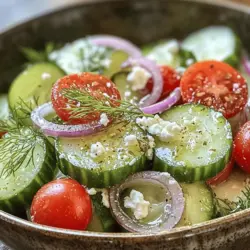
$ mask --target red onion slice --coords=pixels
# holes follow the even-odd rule
[[[163,81],[160,69],[155,62],[146,58],[141,57],[139,58],[130,58],[125,62],[122,65],[123,68],[138,65],[142,67],[151,73],[153,81],[153,88],[151,93],[143,98],[140,102],[140,106],[142,107],[146,107],[151,105],[157,102],[159,99],[161,95],[163,88]]]
[[[181,188],[175,179],[171,177],[168,173],[164,173],[152,171],[146,171],[132,175],[121,184],[111,188],[109,196],[110,202],[111,210],[115,218],[119,224],[127,230],[131,232],[147,233],[150,234],[163,231],[172,229],[179,221],[181,218],[184,210],[185,202],[182,190]],[[127,215],[123,209],[121,205],[121,194],[125,189],[130,188],[134,185],[138,186],[141,183],[147,183],[159,186],[163,188],[167,195],[171,197],[165,205],[164,210],[163,219],[155,223],[144,224],[139,221],[132,218]]]
[[[150,106],[142,108],[141,109],[144,113],[148,114],[152,114],[161,113],[168,109],[174,105],[180,100],[181,96],[181,92],[179,87],[175,89],[168,97],[161,101]]]
[[[141,54],[141,50],[135,45],[129,41],[116,36],[108,35],[94,35],[96,36],[91,36],[90,35],[89,40],[96,45],[112,48],[116,50],[122,50],[126,52],[132,57],[139,57],[143,54]]]
[[[243,65],[244,69],[249,76],[250,76],[250,61],[249,61],[247,56],[245,55],[242,60]]]
[[[86,124],[76,125],[66,125],[56,124],[48,121],[43,117],[45,117],[50,114],[55,112],[51,103],[45,103],[32,111],[31,116],[32,122],[42,130],[45,135],[57,137],[59,136],[64,137],[76,137],[89,135],[94,133],[101,129],[103,127],[99,122]]]

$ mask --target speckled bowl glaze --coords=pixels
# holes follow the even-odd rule
[[[46,41],[67,42],[89,34],[106,33],[117,35],[131,40],[139,45],[148,42],[166,37],[175,37],[182,38],[190,32],[208,25],[217,24],[226,24],[232,26],[239,34],[247,50],[250,50],[250,9],[246,7],[219,1],[213,1],[144,0],[116,0],[110,1],[90,0],[82,4],[60,10],[27,22],[4,32],[0,36],[0,87],[2,92],[7,90],[11,81],[22,67],[23,59],[18,50],[20,46],[42,47]],[[233,249],[242,250],[250,250],[250,209],[236,214],[190,227],[179,228],[153,235],[146,235],[127,233],[98,233],[58,229],[34,224],[4,212],[0,211],[0,239],[13,249],[24,250],[33,249],[40,250],[69,249],[108,250],[123,249],[127,250],[144,249],[151,250],[155,249],[184,250],[218,249],[223,250]]]

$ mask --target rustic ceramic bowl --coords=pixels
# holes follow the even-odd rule
[[[250,51],[250,9],[243,6],[217,1],[210,1],[144,0],[120,0],[112,1],[90,0],[83,4],[60,10],[27,22],[0,34],[0,86],[2,91],[6,91],[12,79],[20,71],[23,59],[18,51],[20,46],[30,46],[36,48],[42,47],[46,41],[65,42],[90,34],[103,33],[113,34],[130,39],[137,44],[141,44],[166,37],[177,37],[181,39],[190,32],[208,25],[217,24],[224,24],[232,26],[239,34],[246,49]],[[153,235],[146,235],[127,233],[98,233],[58,229],[34,224],[4,212],[0,211],[0,239],[14,249],[47,249],[51,250],[56,249],[74,250],[79,249],[97,250],[126,249],[130,250],[137,249],[159,249],[180,250],[217,249],[224,250],[229,249],[250,250],[250,209],[236,214],[190,227],[177,228],[169,232],[164,232]]]

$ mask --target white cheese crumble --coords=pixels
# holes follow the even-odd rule
[[[155,115],[154,118],[148,117],[137,118],[136,121],[137,124],[143,129],[148,131],[151,135],[155,135],[159,137],[160,140],[165,142],[172,138],[173,138],[176,133],[181,131],[182,128],[176,122],[172,122],[166,121],[160,118],[159,115]]]
[[[102,113],[100,116],[100,123],[105,126],[107,126],[109,122],[109,120],[106,114],[107,113]]]
[[[129,198],[127,195],[124,199],[124,207],[126,208],[130,208],[133,212],[136,219],[139,220],[147,217],[149,212],[149,210],[150,202],[144,200],[144,197],[142,193],[137,191],[133,189],[130,193],[130,194]]]
[[[93,195],[97,194],[97,190],[94,188],[89,188],[91,189],[87,189],[87,191],[89,195]]]
[[[107,82],[106,85],[109,89],[111,87],[111,83],[109,82]]]
[[[148,149],[146,155],[149,160],[152,160],[153,158],[153,150],[155,147],[155,142],[153,137],[149,135],[147,135],[149,148]]]
[[[48,73],[44,72],[43,74],[42,72],[41,79],[44,80],[51,78],[51,75]]]
[[[143,68],[139,66],[135,66],[131,69],[133,70],[128,74],[127,79],[128,82],[131,82],[132,86],[132,90],[137,91],[145,88],[148,81],[151,77],[151,74]]]
[[[102,189],[102,202],[105,207],[110,208],[109,198],[109,194],[107,189]]]
[[[190,58],[188,59],[187,59],[185,63],[186,63],[187,66],[189,66],[194,63],[194,59]]]
[[[90,156],[93,158],[95,158],[102,155],[105,151],[105,149],[101,143],[99,142],[96,143],[91,145],[90,152]]]
[[[129,135],[128,135],[124,137],[125,146],[131,146],[136,145],[138,141],[137,142],[137,138],[136,135],[131,135],[133,134]]]

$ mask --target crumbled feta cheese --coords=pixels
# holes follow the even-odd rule
[[[124,199],[124,207],[126,208],[130,208],[133,212],[136,219],[139,220],[147,217],[149,212],[149,210],[150,202],[144,200],[144,197],[142,193],[137,191],[133,189],[130,193],[130,194],[129,198],[127,195]]]
[[[41,79],[44,80],[51,78],[51,75],[48,73],[44,72],[43,74],[42,72]]]
[[[190,58],[188,59],[187,59],[185,63],[186,63],[187,66],[189,66],[194,63],[194,59]]]
[[[197,122],[197,117],[193,117],[192,119],[187,119],[185,116],[183,119],[183,124],[188,126],[189,125],[190,125]]]
[[[139,90],[144,89],[147,83],[151,76],[151,74],[143,68],[139,66],[135,66],[131,69],[133,70],[128,74],[127,79],[127,81],[131,82],[132,86],[132,90],[136,91]]]
[[[99,142],[96,143],[91,145],[90,152],[90,156],[93,158],[95,158],[102,155],[105,151],[105,149],[101,143]]]
[[[137,140],[136,135],[127,135],[127,137],[126,135],[124,139],[125,145],[126,146],[132,146],[137,144]]]
[[[100,116],[100,123],[105,126],[107,126],[109,122],[109,120],[106,114],[107,113],[102,113]]]
[[[107,48],[102,46],[97,46],[87,40],[89,39],[82,38],[70,43],[66,44],[66,45],[58,50],[56,50],[49,54],[49,59],[54,61],[68,74],[83,72],[90,72],[97,69],[103,69],[109,67],[111,61],[109,58],[109,52]]]
[[[108,190],[106,189],[102,189],[102,202],[105,207],[110,208],[109,197]]]
[[[93,195],[97,194],[97,190],[94,188],[89,188],[91,189],[87,189],[87,191],[89,195]]]
[[[149,135],[147,135],[149,148],[148,149],[146,155],[149,160],[152,160],[153,156],[153,150],[155,147],[155,142],[153,137]]]
[[[124,96],[127,97],[131,96],[131,91],[125,91]]]
[[[111,87],[111,83],[109,82],[107,82],[106,85],[109,89]]]
[[[133,166],[136,162],[136,158],[134,158],[129,162],[129,166]]]
[[[167,141],[173,137],[175,133],[180,132],[182,128],[175,122],[172,122],[166,121],[162,119],[157,115],[156,114],[153,118],[149,117],[145,117],[139,118],[136,119],[136,122],[142,129],[147,130],[150,134],[158,136],[161,141]]]

